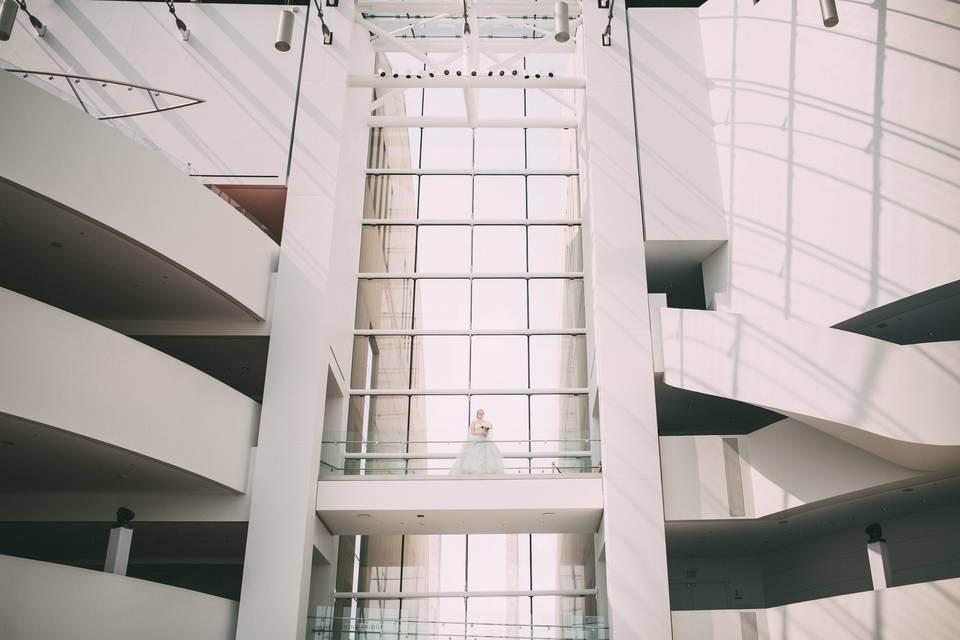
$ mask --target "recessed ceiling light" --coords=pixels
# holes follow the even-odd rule
[[[788,524],[788,520],[781,520],[777,522],[779,523],[777,524],[784,525]]]
[[[3,445],[12,446],[15,444],[13,441],[7,440],[3,440],[2,443]]]
[[[416,518],[425,518],[425,515],[423,514],[417,514]]]
[[[371,514],[367,513],[360,513],[356,515],[358,516],[356,517],[363,518],[369,518]]]
[[[546,517],[549,516],[554,516],[557,514],[554,512],[544,512],[542,515]]]
[[[51,246],[58,249],[63,248],[63,244],[60,242],[56,241],[52,241],[49,246]]]
[[[909,487],[906,488],[902,489],[902,492],[913,492],[915,488]]]

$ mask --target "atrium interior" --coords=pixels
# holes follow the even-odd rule
[[[764,0],[298,0],[290,1],[0,0],[0,630],[12,640],[60,637],[225,640],[798,640],[943,640],[960,637],[960,274],[960,7],[952,0]]]

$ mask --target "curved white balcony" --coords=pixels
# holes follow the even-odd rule
[[[660,443],[666,521],[682,521],[780,517],[788,511],[805,507],[816,508],[854,495],[861,496],[889,491],[894,487],[911,485],[930,475],[894,464],[793,419],[785,419],[746,435],[732,436],[661,436]]]
[[[0,215],[0,284],[78,314],[104,322],[146,318],[186,320],[260,320],[266,316],[269,281],[278,259],[278,246],[245,217],[161,155],[16,75],[0,72],[3,113],[0,123],[3,152],[0,156],[0,198],[6,203]]]
[[[223,598],[124,576],[32,560],[0,555],[0,618],[3,622],[3,637],[18,640],[36,640],[65,637],[83,640],[122,638],[138,638],[146,640],[231,640],[235,637],[238,603]]]
[[[960,465],[960,431],[956,427],[960,414],[960,343],[948,342],[902,346],[847,332],[798,322],[711,311],[663,308],[660,312],[665,382],[671,386],[754,404],[791,417],[899,465],[919,470],[944,470]]]
[[[260,405],[228,386],[171,357],[99,325],[5,289],[0,289],[0,420],[0,432],[13,446],[4,447],[5,459],[0,471],[6,490],[85,490],[136,491],[245,492]]]
[[[770,640],[786,638],[793,640],[859,640],[880,638],[922,640],[942,640],[960,637],[960,578],[907,585],[875,591],[869,591],[807,601],[768,609],[675,611],[671,615],[674,640],[742,640],[749,638],[756,640]]]

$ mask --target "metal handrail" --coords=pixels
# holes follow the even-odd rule
[[[67,79],[69,85],[80,106],[89,114],[89,110],[77,91],[74,85],[82,81],[97,82],[104,86],[108,84],[147,91],[155,109],[110,115],[94,115],[99,120],[110,120],[169,111],[202,103],[206,100],[180,93],[117,80],[74,74],[3,67],[3,71],[20,74],[26,77],[31,75],[39,77],[45,76],[49,79],[60,77]],[[163,107],[158,106],[153,97],[162,94],[184,99],[184,103]],[[72,79],[75,83],[69,83]]]

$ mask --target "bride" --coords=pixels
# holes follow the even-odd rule
[[[450,472],[453,475],[502,474],[504,470],[502,456],[496,444],[489,439],[489,434],[492,429],[492,424],[484,419],[485,413],[483,409],[477,409],[476,417],[468,426],[469,440],[463,444],[462,448]]]

